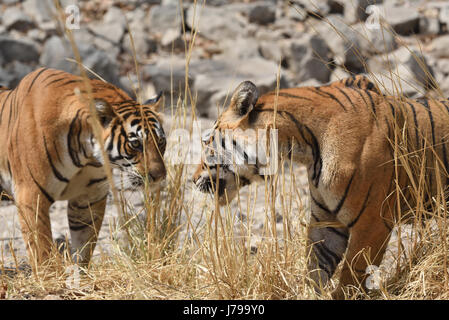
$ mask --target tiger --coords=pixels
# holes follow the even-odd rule
[[[393,228],[396,222],[406,222],[406,208],[412,208],[416,201],[413,191],[417,177],[398,162],[399,155],[395,150],[395,146],[401,146],[411,158],[424,160],[427,201],[437,192],[438,178],[446,188],[449,184],[449,144],[446,138],[449,134],[449,101],[424,98],[417,100],[383,94],[379,88],[364,75],[358,75],[324,85],[283,89],[259,96],[257,86],[250,81],[244,81],[234,91],[227,107],[217,119],[213,128],[214,135],[209,134],[204,137],[204,155],[192,178],[199,191],[216,194],[220,206],[229,203],[241,188],[255,181],[263,181],[267,178],[262,169],[267,167],[266,161],[219,164],[206,160],[213,155],[231,153],[243,160],[254,159],[255,155],[242,146],[249,139],[242,136],[246,129],[276,129],[278,137],[278,151],[276,157],[290,160],[305,166],[307,170],[311,206],[307,226],[308,269],[312,286],[320,293],[343,260],[338,284],[331,294],[333,299],[344,299],[349,285],[366,291],[367,270],[368,264],[379,266],[381,262]],[[220,139],[227,130],[234,132],[232,140]],[[436,164],[442,166],[436,171]]]
[[[112,169],[117,169],[123,177],[123,186],[135,189],[147,183],[153,188],[166,177],[166,169],[163,158],[166,142],[161,116],[158,112],[161,102],[160,95],[140,105],[122,90],[109,83],[94,79],[87,79],[59,70],[48,68],[40,68],[24,76],[14,89],[1,89],[0,94],[0,144],[3,149],[0,155],[0,188],[13,199],[17,207],[23,238],[34,270],[49,261],[52,245],[52,235],[49,212],[50,205],[59,200],[68,200],[67,214],[71,241],[71,255],[75,263],[85,266],[89,264],[103,220],[108,194],[110,190],[103,156],[107,157]],[[89,100],[93,103],[97,115],[92,115]],[[94,132],[95,118],[100,134]]]

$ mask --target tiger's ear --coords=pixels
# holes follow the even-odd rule
[[[234,115],[238,117],[242,117],[248,114],[253,108],[257,102],[259,96],[257,88],[255,84],[250,81],[244,81],[236,88],[232,96],[231,101],[229,108],[233,111]]]
[[[160,91],[157,96],[147,100],[144,103],[144,105],[149,105],[157,112],[160,108],[160,107],[162,100],[161,98],[163,94],[163,91]]]
[[[95,106],[97,113],[98,118],[102,126],[105,127],[109,125],[109,124],[115,116],[115,114],[111,105],[110,104],[103,100],[95,100]]]

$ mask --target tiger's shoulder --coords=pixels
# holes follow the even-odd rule
[[[358,89],[371,91],[376,93],[380,95],[382,95],[382,93],[376,84],[373,82],[366,76],[362,74],[358,74],[360,75],[353,75],[347,78],[346,78],[336,81],[330,83],[326,86],[333,87],[345,87],[354,88]]]

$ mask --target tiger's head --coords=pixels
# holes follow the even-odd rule
[[[133,188],[141,187],[146,180],[152,185],[159,182],[165,178],[166,174],[166,170],[163,159],[166,146],[166,137],[161,122],[160,115],[157,113],[160,103],[161,92],[156,98],[148,100],[142,105],[137,104],[134,100],[122,100],[118,102],[111,103],[100,99],[95,101],[98,119],[103,127],[103,134],[104,148],[111,164],[112,168],[118,169],[122,174],[119,184],[125,188]],[[103,159],[100,150],[96,150],[96,158]]]
[[[258,180],[263,182],[264,176],[263,170],[267,165],[267,156],[266,149],[261,147],[260,141],[269,141],[268,134],[272,124],[269,119],[265,121],[260,121],[252,116],[252,111],[255,107],[259,96],[257,88],[251,81],[245,81],[240,84],[233,93],[230,103],[226,110],[220,115],[213,128],[203,135],[203,153],[202,162],[198,167],[193,177],[193,181],[200,191],[207,193],[217,193],[219,205],[224,205],[232,200],[238,192],[239,188]],[[266,150],[261,153],[261,149]]]

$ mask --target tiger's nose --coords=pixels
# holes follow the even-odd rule
[[[165,179],[166,175],[166,169],[164,168],[158,168],[158,169],[148,172],[147,177],[148,181],[153,182],[159,182],[164,179]]]

